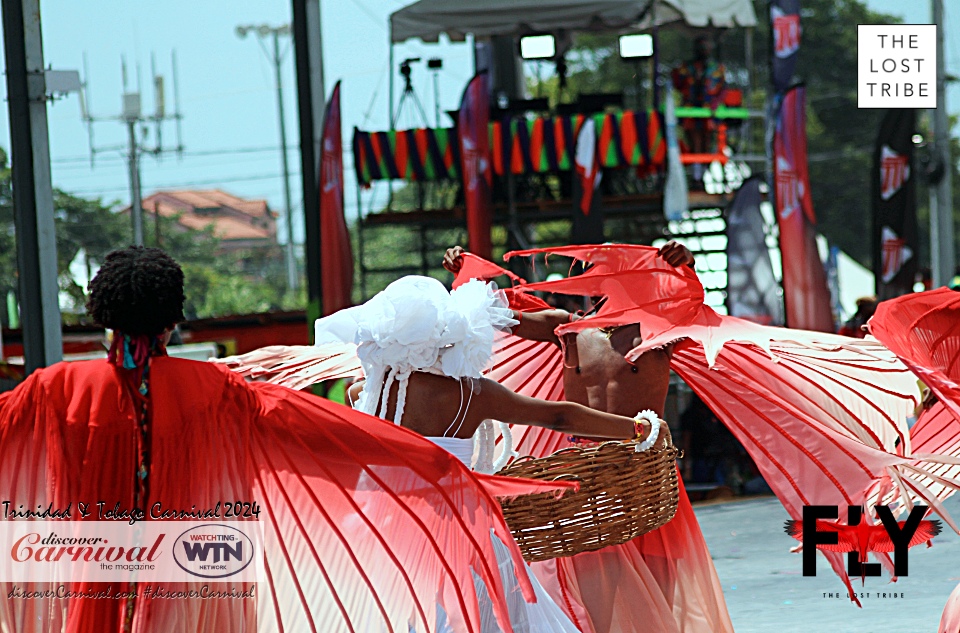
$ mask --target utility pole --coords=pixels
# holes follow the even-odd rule
[[[44,65],[39,0],[2,0],[2,14],[11,150],[11,163],[21,305],[23,310],[23,340],[27,373],[62,360],[61,315],[59,311],[57,273],[57,257],[47,120],[47,104],[50,79]]]
[[[123,88],[122,101],[122,112],[119,116],[95,117],[89,112],[90,102],[89,76],[84,62],[84,87],[81,100],[81,117],[88,127],[91,166],[95,166],[95,154],[122,149],[115,146],[98,148],[94,146],[93,123],[107,121],[123,123],[127,129],[127,143],[126,152],[130,192],[133,243],[141,247],[144,243],[144,226],[140,172],[140,157],[145,153],[158,157],[169,151],[175,151],[181,156],[183,149],[180,125],[182,118],[179,107],[176,54],[172,52],[171,57],[174,87],[175,111],[173,115],[166,115],[163,77],[156,72],[155,64],[151,62],[153,77],[155,114],[146,116],[142,113],[138,66],[137,71],[137,85],[135,91],[128,91],[126,62],[122,63]],[[176,121],[177,145],[172,150],[162,148],[162,123],[171,119]],[[146,147],[138,138],[138,132],[147,135],[147,123],[155,123],[155,147]]]
[[[931,249],[931,267],[933,287],[937,288],[948,283],[954,275],[955,259],[952,190],[952,177],[954,165],[950,150],[950,134],[946,104],[946,98],[943,0],[933,0],[933,18],[936,25],[937,63],[937,106],[933,113],[934,127],[935,153],[944,166],[943,175],[935,188],[931,187],[930,231]]]
[[[322,154],[323,121],[326,101],[324,83],[321,14],[320,0],[292,0],[292,30],[296,76],[302,195],[304,214],[304,245],[307,304],[307,325],[309,341],[313,341],[314,330],[313,323],[322,313],[321,231],[319,213],[319,173]]]
[[[128,128],[128,162],[131,204],[131,211],[133,231],[133,241],[135,245],[140,246],[144,245],[142,195],[140,184],[139,153],[140,149],[137,138],[137,126],[140,116],[140,94],[124,94],[124,101],[123,118]]]
[[[283,175],[285,214],[287,228],[286,233],[286,250],[287,286],[289,290],[294,291],[299,287],[294,247],[293,234],[292,207],[289,180],[289,167],[287,153],[285,126],[285,117],[281,71],[283,59],[280,52],[279,41],[280,36],[290,36],[290,25],[286,24],[274,27],[264,24],[257,26],[236,26],[236,33],[242,39],[251,31],[255,32],[261,41],[271,35],[273,40],[272,55],[264,48],[268,58],[274,66],[279,118],[280,140]]]

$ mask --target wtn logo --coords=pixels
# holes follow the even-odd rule
[[[235,575],[242,571],[252,562],[254,553],[254,543],[245,533],[234,527],[208,524],[191,528],[179,536],[173,552],[175,561],[179,567],[191,575],[206,578],[222,578]]]
[[[213,552],[213,558],[212,563],[219,563],[221,560],[228,561],[232,558],[238,561],[243,561],[243,541],[236,542],[235,547],[231,547],[229,543],[193,543],[185,541],[181,541],[188,561],[195,562],[198,558],[204,562],[210,562],[208,556],[211,551]]]
[[[839,513],[838,506],[804,506],[802,521],[791,520],[786,522],[785,532],[802,542],[803,550],[803,576],[816,576],[816,549],[848,553],[847,571],[850,576],[881,576],[881,567],[880,563],[867,563],[867,552],[894,552],[894,572],[896,576],[908,576],[908,548],[923,543],[928,543],[942,531],[940,521],[922,520],[928,508],[924,506],[914,506],[905,522],[897,522],[888,506],[878,505],[874,507],[882,525],[870,525],[862,520],[863,510],[860,506],[848,506],[847,525],[823,519],[838,519]]]

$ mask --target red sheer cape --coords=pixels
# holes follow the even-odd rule
[[[906,421],[920,401],[915,378],[893,353],[876,342],[851,339],[835,335],[762,326],[717,313],[703,303],[703,290],[692,268],[670,266],[657,256],[656,249],[641,246],[605,245],[533,250],[507,254],[507,258],[540,254],[567,256],[590,264],[583,274],[551,282],[519,283],[513,291],[542,291],[607,298],[595,315],[559,327],[558,334],[593,327],[639,323],[643,343],[627,355],[631,360],[648,350],[675,343],[671,367],[705,401],[745,447],[792,518],[800,519],[803,505],[855,505],[880,501],[908,506],[919,499],[938,510],[956,531],[954,521],[943,511],[930,475],[951,459],[944,455],[914,454]],[[558,350],[549,345],[504,337],[491,376],[526,394],[557,398],[562,391],[562,366]],[[518,433],[522,452],[550,452],[566,444],[560,435],[531,427]],[[842,556],[826,553],[833,569],[850,588]]]
[[[162,357],[151,362],[152,456],[150,503],[161,501],[167,508],[211,507],[220,500],[250,500],[261,504],[268,580],[257,585],[257,600],[139,600],[133,629],[137,631],[235,631],[244,630],[301,631],[433,631],[438,603],[457,632],[477,631],[479,614],[471,569],[491,588],[494,610],[505,631],[510,628],[491,541],[491,532],[510,545],[517,570],[525,569],[493,496],[522,494],[555,486],[474,474],[453,457],[413,432],[318,398],[271,384],[249,384],[225,369],[212,364]],[[134,412],[127,373],[103,361],[56,365],[34,373],[17,390],[0,395],[0,497],[30,506],[101,500],[131,508],[136,455]],[[62,630],[73,633],[120,631],[122,600],[0,600],[0,621],[13,632]],[[533,599],[528,577],[521,571],[520,584],[527,599]]]
[[[457,282],[475,277],[490,278],[506,274],[516,284],[507,292],[517,310],[538,310],[548,306],[530,293],[538,291],[608,298],[594,316],[561,326],[558,333],[593,327],[639,323],[644,342],[627,356],[632,360],[647,350],[675,343],[671,367],[705,401],[744,446],[793,520],[801,518],[803,505],[848,505],[892,503],[902,510],[916,501],[932,506],[954,530],[960,532],[939,501],[956,487],[956,481],[940,475],[955,464],[959,439],[948,445],[924,438],[923,429],[933,429],[931,411],[923,415],[911,434],[905,423],[921,402],[916,378],[892,350],[871,339],[861,340],[830,334],[764,326],[718,314],[703,302],[703,290],[693,269],[672,267],[656,256],[656,249],[642,246],[606,245],[533,250],[508,254],[508,258],[541,254],[566,256],[591,264],[584,274],[551,282],[527,283],[490,262],[467,254]],[[562,358],[555,345],[503,335],[498,339],[491,376],[519,393],[549,399],[563,399]],[[566,445],[562,435],[534,427],[517,427],[513,434],[521,454],[546,455]],[[832,567],[853,594],[841,555],[824,552]],[[884,554],[879,559],[892,568]]]
[[[936,395],[938,401],[923,412],[911,431],[914,451],[935,455],[941,460],[940,465],[927,471],[923,481],[941,500],[951,495],[960,485],[960,293],[942,288],[937,290],[909,295],[881,303],[869,324],[871,333],[904,361]],[[939,633],[957,633],[960,629],[960,584],[948,599],[939,627]]]

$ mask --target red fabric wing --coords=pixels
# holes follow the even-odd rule
[[[905,507],[918,499],[938,507],[928,474],[941,464],[913,457],[905,421],[919,401],[915,380],[894,355],[876,343],[825,334],[766,327],[719,315],[703,304],[702,287],[691,269],[670,267],[657,257],[655,248],[607,245],[599,247],[571,247],[515,253],[521,255],[543,252],[573,257],[592,264],[582,275],[553,282],[521,285],[519,289],[609,297],[596,315],[558,328],[558,332],[639,322],[644,343],[628,355],[628,361],[651,349],[684,339],[675,349],[671,367],[700,395],[744,445],[791,516],[799,520],[804,504],[840,505],[899,500]],[[516,381],[530,383],[524,390],[543,387],[532,382],[534,373],[520,358],[514,358]],[[827,558],[840,577],[848,583],[841,555],[827,552]],[[562,368],[557,358],[552,374],[542,376],[543,386],[559,382]],[[524,434],[524,443],[537,443],[539,432]],[[496,378],[509,381],[511,372],[503,371]]]
[[[540,492],[547,484],[477,477],[451,455],[410,431],[309,395],[268,384],[251,384],[213,364],[160,357],[151,363],[152,436],[151,500],[174,508],[207,507],[222,499],[252,499],[262,506],[268,581],[258,586],[257,601],[146,601],[139,605],[135,631],[225,631],[260,625],[275,631],[383,631],[434,630],[437,605],[443,606],[455,631],[479,631],[479,618],[473,573],[489,587],[496,615],[505,631],[510,628],[490,533],[509,545],[517,569],[526,570],[492,495]],[[134,466],[133,410],[122,373],[103,361],[57,365],[35,373],[18,389],[0,397],[0,497],[19,500],[28,505],[92,498],[131,507]],[[65,616],[70,631],[119,631],[122,605],[100,600],[56,601],[1,601],[0,623],[17,631],[61,630]],[[518,580],[528,598],[533,597],[526,574]]]
[[[960,293],[944,288],[932,291],[908,295],[881,303],[869,324],[871,333],[902,359],[937,395],[956,418],[960,419]]]

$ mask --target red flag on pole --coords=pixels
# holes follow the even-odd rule
[[[463,182],[464,186],[469,246],[470,251],[486,259],[492,259],[491,231],[492,225],[492,201],[491,197],[492,173],[489,157],[489,93],[485,73],[478,73],[470,82],[464,91],[459,112],[458,128],[461,153]]]
[[[340,83],[338,82],[326,107],[322,145],[322,153],[320,171],[320,203],[322,310],[324,316],[351,305],[351,298],[353,283],[353,260],[351,244],[344,213],[343,164],[340,107]]]
[[[776,210],[780,232],[780,246],[782,259],[784,300],[787,326],[793,328],[829,332],[835,331],[825,271],[819,255],[816,240],[816,225],[808,176],[805,124],[805,87],[795,87],[786,92],[780,109],[774,140],[774,170]]]

